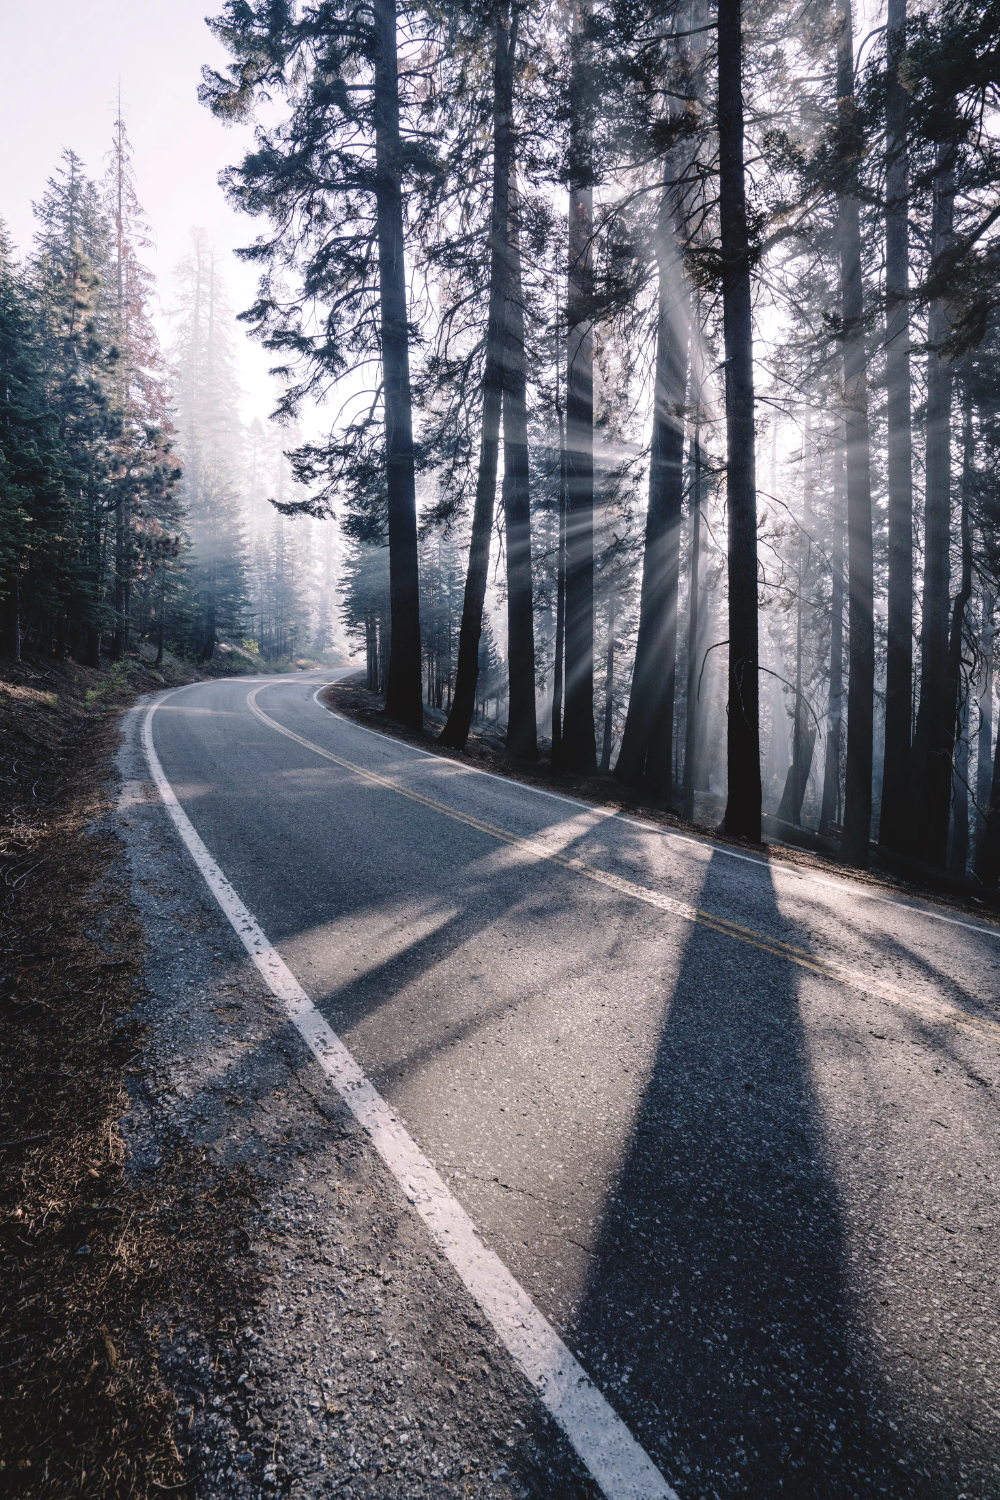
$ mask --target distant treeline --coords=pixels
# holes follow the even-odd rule
[[[78,155],[67,149],[35,209],[38,228],[31,254],[19,262],[7,235],[0,231],[0,608],[4,649],[11,654],[74,655],[96,667],[103,653],[118,661],[141,641],[162,660],[164,648],[208,662],[222,639],[274,659],[328,649],[333,639],[333,534],[329,523],[293,528],[271,504],[292,482],[279,431],[241,418],[234,319],[225,297],[214,252],[203,231],[192,230],[189,252],[175,271],[168,347],[162,351],[152,319],[153,278],[141,259],[153,236],[138,201],[127,133],[120,116],[115,124],[107,172],[100,183],[89,178]]]

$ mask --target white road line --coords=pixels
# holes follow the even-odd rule
[[[272,993],[283,1003],[288,1015],[345,1103],[365,1130],[439,1246],[603,1492],[608,1500],[679,1500],[675,1492],[499,1257],[482,1244],[471,1219],[308,997],[208,851],[179,802],[163,770],[153,744],[152,722],[161,698],[150,706],[143,721],[142,740],[151,775],[180,835],[207,884]]]
[[[355,729],[386,741],[424,759],[446,760],[468,773],[481,776],[545,797],[604,814],[628,825],[673,841],[708,849],[725,857],[753,865],[777,875],[786,876],[840,891],[847,895],[892,906],[932,920],[955,926],[999,940],[1000,929],[958,919],[899,898],[877,894],[863,885],[828,879],[812,872],[734,850],[709,838],[683,834],[653,822],[637,818],[616,810],[610,811],[576,797],[558,793],[453,760],[450,756],[428,752],[386,733],[373,730],[339,713],[320,700],[319,694],[335,682],[320,685],[312,696],[314,702],[335,718]],[[273,683],[291,681],[295,679],[270,679]]]

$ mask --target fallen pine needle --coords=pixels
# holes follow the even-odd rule
[[[111,1339],[107,1326],[102,1324],[99,1329],[110,1369],[114,1370],[117,1363],[117,1353]]]

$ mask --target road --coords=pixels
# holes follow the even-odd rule
[[[331,713],[315,696],[331,674],[202,683],[167,695],[151,726],[161,768],[202,842],[304,990],[441,1175],[485,1242],[525,1289],[683,1500],[690,1496],[1000,1496],[997,1396],[997,1060],[1000,1047],[1000,929],[840,879],[749,856],[485,774],[372,733]]]

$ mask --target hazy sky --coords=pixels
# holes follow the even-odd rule
[[[103,174],[120,79],[126,124],[133,144],[139,196],[154,230],[158,247],[144,256],[156,276],[162,303],[170,306],[172,269],[183,253],[189,227],[203,225],[222,252],[226,283],[236,310],[250,302],[254,276],[230,252],[255,237],[255,222],[230,210],[216,181],[221,168],[237,159],[253,135],[249,127],[223,128],[196,99],[201,65],[223,66],[225,55],[204,25],[204,16],[215,12],[214,0],[93,0],[85,7],[62,0],[4,4],[0,26],[0,54],[6,59],[0,99],[0,212],[21,252],[30,247],[34,226],[30,203],[40,198],[63,145],[73,147],[94,178]],[[246,340],[243,375],[248,410],[264,415],[272,405],[263,352]]]

